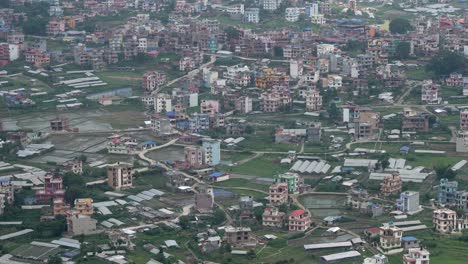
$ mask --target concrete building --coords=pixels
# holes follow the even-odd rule
[[[143,78],[143,88],[148,91],[154,91],[156,90],[166,82],[166,75],[162,73],[160,73],[156,71],[152,71],[144,73]]]
[[[235,110],[240,113],[242,114],[246,114],[252,112],[253,108],[253,103],[252,98],[246,96],[242,96],[235,99]]]
[[[466,109],[461,111],[460,112],[460,129],[466,131],[468,131],[468,110]]]
[[[262,215],[262,225],[266,227],[282,228],[284,224],[285,218],[285,214],[284,212],[280,212],[278,208],[276,207],[266,207],[263,214]]]
[[[417,131],[425,132],[429,131],[429,114],[427,113],[418,113],[408,108],[405,108],[403,113],[402,126],[402,131],[407,132],[419,132]]]
[[[381,182],[381,186],[380,190],[382,195],[387,196],[392,194],[396,194],[401,192],[402,186],[402,181],[400,175],[397,173],[395,173],[390,176],[385,176],[382,183]]]
[[[462,152],[460,153],[468,152],[468,131],[458,131],[456,134],[456,152]]]
[[[202,146],[204,154],[204,163],[211,166],[215,166],[219,164],[221,160],[221,153],[220,142],[219,140],[206,138],[202,140]]]
[[[203,151],[200,147],[196,146],[187,146],[184,148],[184,152],[185,160],[190,166],[195,168],[203,166],[204,162],[203,161]]]
[[[289,92],[285,92],[274,90],[275,91],[265,92],[267,93],[262,93],[260,97],[261,105],[263,111],[266,112],[272,113],[273,112],[277,112],[282,108],[288,107],[292,104],[292,100],[291,96]]]
[[[119,190],[132,187],[133,181],[133,165],[128,163],[120,162],[116,162],[118,163],[111,164],[107,166],[107,177],[108,185],[115,190]]]
[[[232,245],[236,245],[249,244],[253,242],[253,240],[251,236],[251,229],[248,227],[239,227],[227,226],[225,229],[225,236],[224,238],[227,243]]]
[[[220,106],[219,101],[215,100],[202,100],[200,104],[200,110],[201,114],[208,114],[209,116],[213,116],[218,113],[220,112]]]
[[[67,218],[67,222],[68,232],[74,236],[81,235],[86,235],[95,234],[96,232],[96,228],[97,220],[94,219],[87,215],[83,215],[78,213],[70,213]]]
[[[321,97],[320,92],[321,91],[313,89],[315,90],[309,90],[305,92],[306,104],[306,111],[317,111],[321,109],[322,105],[322,95]]]
[[[457,213],[454,211],[449,209],[443,208],[445,209],[438,209],[433,211],[433,226],[435,231],[441,233],[450,233],[454,232],[458,230],[458,226]]]
[[[379,245],[382,250],[386,252],[395,250],[397,251],[401,251],[402,249],[402,244],[401,240],[403,233],[403,231],[399,228],[391,224],[386,223],[381,227],[380,228],[380,234]]]
[[[74,204],[74,210],[83,215],[93,215],[94,211],[93,204],[93,199],[89,198],[81,198],[79,199],[75,199]]]
[[[296,7],[289,7],[285,9],[285,17],[286,21],[291,22],[297,22],[299,20],[300,14],[300,9]]]
[[[52,131],[57,132],[64,131],[68,131],[69,129],[69,119],[67,118],[61,117],[57,117],[57,118],[50,120],[50,127]]]
[[[427,250],[421,247],[422,248],[409,248],[408,253],[403,255],[403,264],[430,264],[430,257],[429,259],[430,254]]]
[[[306,140],[309,142],[313,143],[317,143],[321,142],[321,124],[320,122],[316,122],[308,125],[308,126],[306,129]]]
[[[423,103],[430,104],[440,104],[442,100],[442,98],[440,92],[440,85],[435,85],[437,84],[432,83],[432,81],[425,81],[422,86],[421,89],[421,100]]]
[[[397,200],[396,205],[397,209],[405,213],[407,213],[411,214],[420,211],[421,209],[419,202],[419,192],[409,191],[405,191],[407,192],[402,192],[399,199]]]
[[[75,174],[80,174],[80,176],[83,172],[83,161],[79,158],[76,157],[76,158],[67,161],[60,166],[64,169],[64,170],[69,171]]]
[[[300,77],[303,75],[303,71],[304,67],[303,59],[299,59],[299,60],[292,59],[291,61],[290,59],[290,77],[295,79]]]
[[[255,23],[255,24],[259,23],[260,19],[260,12],[259,8],[246,8],[244,14],[244,21],[250,23]]]
[[[377,255],[373,255],[375,256],[365,258],[363,264],[389,264],[388,259],[385,255],[381,254]]]
[[[65,200],[62,198],[57,198],[53,199],[53,211],[54,217],[61,216],[67,216],[67,213],[70,209],[70,205],[66,204]]]
[[[278,206],[284,204],[288,202],[288,187],[287,183],[281,182],[283,183],[275,183],[269,187],[269,194],[268,196],[269,204],[273,206]]]
[[[286,183],[288,188],[288,193],[291,194],[297,194],[301,192],[301,189],[303,185],[303,179],[296,173],[287,172],[283,174],[279,174],[275,179],[275,183]]]
[[[164,112],[166,113],[172,111],[172,97],[168,94],[162,93],[160,93],[156,95],[154,99],[154,109],[156,113],[160,113]]]
[[[450,181],[446,178],[442,178],[439,183],[437,197],[437,202],[441,204],[449,205],[453,205],[456,203],[456,199],[458,188],[458,182],[456,181]]]
[[[278,9],[282,1],[283,0],[263,0],[261,1],[262,7],[263,9],[269,11],[274,11]]]
[[[305,232],[310,226],[312,222],[309,213],[304,210],[300,209],[290,212],[288,218],[288,230],[291,231]]]

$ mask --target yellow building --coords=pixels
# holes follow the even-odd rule
[[[80,214],[87,215],[93,215],[94,211],[93,206],[93,199],[89,198],[82,198],[80,199],[75,199],[74,203],[75,205],[74,209],[80,213]]]

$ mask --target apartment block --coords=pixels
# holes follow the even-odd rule
[[[395,173],[389,176],[385,176],[381,185],[380,191],[382,195],[387,196],[392,194],[396,194],[401,192],[402,186],[402,181],[400,175],[397,173]]]
[[[402,243],[401,238],[402,240],[403,231],[399,228],[393,225],[393,224],[386,223],[381,227],[380,228],[380,234],[379,245],[384,251],[388,251],[402,248]]]
[[[285,218],[285,214],[284,212],[280,212],[278,208],[276,207],[266,207],[263,214],[262,215],[262,225],[266,227],[282,228],[284,224]]]
[[[400,197],[397,201],[396,205],[397,209],[405,213],[407,213],[411,214],[417,212],[421,209],[419,202],[419,192],[409,191],[407,191],[400,194]]]
[[[290,212],[288,218],[288,227],[289,231],[293,231],[304,232],[309,228],[312,222],[309,213],[304,210],[301,209]]]
[[[305,92],[306,104],[306,110],[309,111],[317,111],[321,109],[322,105],[322,95],[321,97],[320,92],[321,91],[313,89],[315,90],[309,90]]]
[[[288,202],[288,197],[289,192],[288,191],[288,187],[287,183],[282,182],[280,183],[275,183],[269,187],[269,194],[268,196],[269,204],[273,206],[278,206],[284,204]]]
[[[108,185],[112,188],[116,190],[119,190],[132,187],[133,177],[133,165],[128,163],[120,162],[118,162],[107,166],[107,175]]]

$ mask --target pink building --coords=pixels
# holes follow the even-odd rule
[[[203,152],[202,148],[195,146],[188,146],[184,148],[185,161],[192,167],[199,167],[203,166]]]
[[[320,109],[322,106],[322,96],[321,96],[319,91],[317,90],[310,90],[305,92],[306,102],[306,110],[309,111],[315,111],[320,110]]]
[[[422,85],[421,92],[421,98],[422,102],[424,102],[428,104],[439,104],[442,100],[442,98],[440,92],[440,86],[432,83],[432,81],[428,81],[430,82],[426,82]]]
[[[283,225],[285,217],[285,213],[284,212],[280,212],[278,208],[274,207],[267,207],[262,215],[262,224],[263,226],[281,228]]]
[[[451,73],[449,77],[445,80],[447,86],[455,87],[459,87],[463,86],[463,75],[459,73]]]
[[[270,205],[277,206],[288,202],[288,188],[287,183],[275,183],[269,187],[269,195],[268,197]]]
[[[408,250],[408,254],[404,254],[403,257],[403,264],[428,264],[430,263],[430,259],[429,257],[430,253],[425,249],[421,247],[422,248],[411,248]]]
[[[146,72],[143,76],[143,88],[148,91],[152,91],[156,90],[159,86],[163,85],[166,81],[166,75],[162,73],[160,73],[156,71],[148,71],[150,72]]]
[[[304,210],[303,211],[302,209],[293,211],[289,214],[288,221],[289,231],[296,231],[303,232],[307,230],[310,227],[311,223],[311,218],[309,214]]]
[[[287,107],[291,105],[292,101],[292,100],[291,96],[289,92],[280,91],[276,90],[272,90],[272,91],[264,93],[260,97],[262,109],[265,112],[277,112],[279,111],[281,107]]]
[[[202,114],[207,114],[211,116],[213,116],[218,113],[219,113],[220,109],[219,102],[216,100],[202,100],[200,106],[200,110]]]
[[[468,110],[462,110],[464,111],[460,111],[460,129],[467,131],[468,129]]]
[[[43,190],[40,190],[36,191],[36,200],[39,201],[47,201],[53,198],[63,198],[65,194],[65,190],[63,188],[63,182],[62,178],[58,177],[53,177],[53,175],[51,174],[47,174],[44,178],[44,186]]]

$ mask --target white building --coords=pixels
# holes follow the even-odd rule
[[[301,77],[303,73],[303,60],[291,60],[290,63],[290,77],[295,79]]]
[[[457,132],[456,143],[456,152],[468,152],[468,131],[459,131]]]
[[[421,101],[428,104],[440,104],[442,100],[442,98],[440,92],[440,86],[433,83],[429,80],[424,82],[421,89]]]
[[[262,2],[262,6],[264,10],[271,11],[277,10],[279,7],[281,3],[281,0],[263,0]]]
[[[146,52],[147,50],[148,45],[147,42],[147,38],[139,38],[138,41],[138,50],[141,52]]]
[[[338,75],[328,75],[328,79],[327,77],[328,82],[328,86],[329,88],[340,89],[342,86],[342,77]]]
[[[323,14],[319,14],[311,16],[311,23],[313,24],[322,25],[326,24],[326,20]]]
[[[365,258],[363,264],[388,264],[388,258],[384,255],[381,254],[377,255],[373,255],[375,256]]]
[[[305,9],[306,15],[309,17],[311,17],[319,14],[319,4],[317,3],[311,3],[307,5]]]
[[[9,44],[9,59],[10,61],[14,61],[18,59],[20,54],[20,52],[19,45],[15,44]]]
[[[422,248],[412,248],[408,249],[408,254],[404,254],[403,257],[403,264],[430,264],[430,260],[429,258],[430,254],[426,249]]]
[[[401,192],[400,197],[397,201],[396,205],[398,210],[399,210],[406,213],[413,213],[418,212],[421,208],[419,202],[419,192],[409,191],[405,191],[407,192]]]
[[[316,48],[317,50],[317,56],[320,57],[327,57],[331,54],[334,54],[335,50],[335,46],[332,44],[318,44]]]
[[[259,23],[260,19],[259,10],[258,8],[246,8],[244,14],[244,21],[250,23]]]
[[[172,110],[172,99],[170,95],[166,94],[157,94],[155,98],[154,99],[154,109],[156,113],[167,112],[173,111]]]
[[[285,17],[286,21],[293,22],[297,22],[299,20],[300,12],[299,8],[293,7],[289,8],[286,8],[285,11]]]
[[[322,97],[319,90],[310,90],[305,92],[306,102],[306,110],[309,111],[315,111],[320,110],[320,109],[322,106]]]
[[[403,232],[401,229],[391,224],[386,223],[381,227],[380,228],[380,236],[379,245],[382,250],[387,252],[388,251],[392,251],[397,252],[402,250],[401,245],[402,247],[401,237],[402,239]]]

